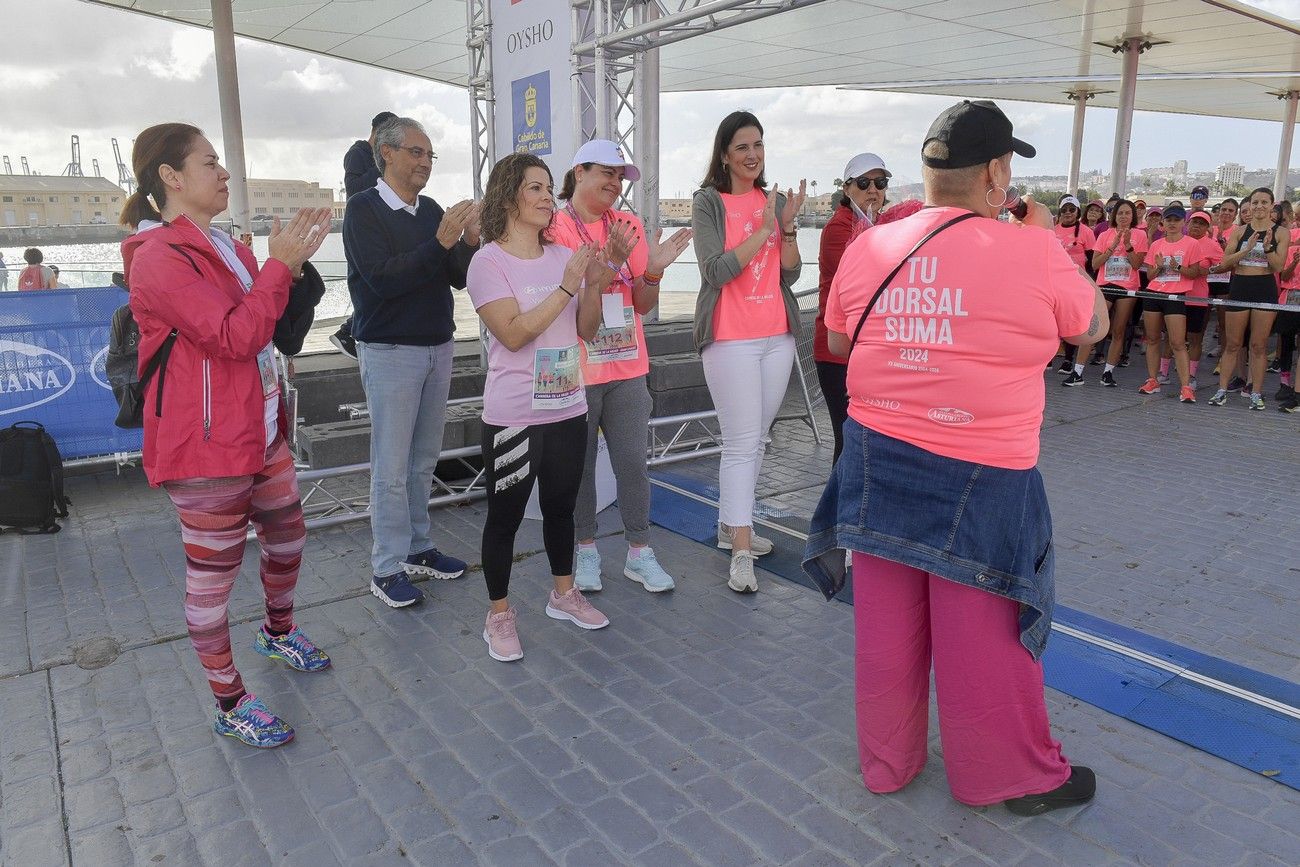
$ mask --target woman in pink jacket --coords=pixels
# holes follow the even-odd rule
[[[144,466],[150,485],[163,486],[178,511],[186,557],[185,611],[188,630],[218,704],[214,730],[256,747],[275,747],[292,739],[294,730],[245,689],[232,657],[227,616],[228,598],[242,563],[247,525],[252,522],[262,547],[261,572],[267,615],[254,640],[254,651],[305,672],[328,668],[330,658],[312,644],[293,622],[293,596],[306,535],[292,457],[283,434],[287,428],[272,339],[290,296],[290,285],[329,231],[329,209],[303,210],[282,229],[277,220],[269,241],[270,257],[260,270],[249,248],[209,225],[229,204],[228,173],[220,164],[213,145],[194,126],[168,122],[144,130],[134,141],[133,166],[139,187],[124,205],[121,222],[135,231],[122,245],[132,311],[140,328],[139,363],[142,374],[155,352],[164,354],[144,393]]]

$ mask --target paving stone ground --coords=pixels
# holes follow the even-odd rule
[[[972,810],[954,802],[947,791],[935,724],[926,772],[902,793],[880,798],[861,786],[853,732],[851,608],[760,571],[762,593],[742,598],[725,589],[725,555],[654,527],[651,541],[679,589],[653,597],[620,576],[621,538],[605,535],[606,589],[595,599],[613,625],[593,634],[547,619],[542,612],[548,572],[536,524],[525,522],[513,584],[526,658],[508,666],[488,659],[481,636],[486,596],[478,569],[459,581],[425,583],[426,605],[393,612],[365,592],[370,532],[362,523],[312,533],[298,593],[300,625],[335,658],[331,672],[301,675],[252,654],[250,643],[261,608],[252,547],[232,602],[237,661],[249,686],[296,726],[299,737],[285,748],[261,753],[212,734],[208,690],[183,630],[183,565],[176,523],[164,497],[131,472],[72,478],[73,518],[56,537],[0,537],[0,865],[303,864],[535,865],[1146,864],[1275,865],[1300,861],[1300,794],[1052,690],[1047,693],[1052,722],[1070,757],[1097,769],[1101,791],[1091,806],[1024,820],[999,807]],[[1293,681],[1299,676],[1293,507],[1297,417],[1245,411],[1244,401],[1219,410],[1136,395],[1137,373],[1129,368],[1122,389],[1060,389],[1050,374],[1042,465],[1056,517],[1061,602]],[[830,458],[800,422],[780,422],[759,491],[770,509],[806,515]],[[444,549],[477,564],[482,504],[440,509],[434,514]],[[700,459],[673,470],[715,479],[716,459]],[[601,517],[603,532],[619,527],[615,508]]]

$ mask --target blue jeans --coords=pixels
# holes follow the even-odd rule
[[[370,453],[371,471],[370,501],[372,537],[372,565],[375,576],[386,577],[401,571],[403,559],[433,547],[429,503],[435,469],[440,456],[455,344],[451,339],[435,347],[362,342],[357,343],[362,382],[367,399],[372,425]]]

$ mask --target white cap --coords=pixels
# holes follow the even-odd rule
[[[1058,210],[1067,205],[1072,205],[1077,209],[1083,210],[1081,204],[1078,198],[1072,195],[1067,195],[1061,199],[1058,205]]]
[[[613,167],[623,167],[625,171],[625,178],[630,181],[638,181],[641,176],[639,169],[633,164],[627,161],[620,147],[611,141],[602,139],[593,139],[580,147],[574,157],[572,165],[575,167],[587,163],[593,163]]]
[[[846,182],[861,176],[873,170],[882,170],[885,177],[892,177],[892,173],[888,171],[882,158],[873,153],[862,153],[851,158],[845,168],[843,178]]]

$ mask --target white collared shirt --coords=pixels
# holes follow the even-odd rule
[[[413,215],[417,214],[419,203],[418,195],[414,205],[408,204],[398,196],[386,182],[381,177],[376,184],[376,188],[382,200],[393,210],[404,210]]]

